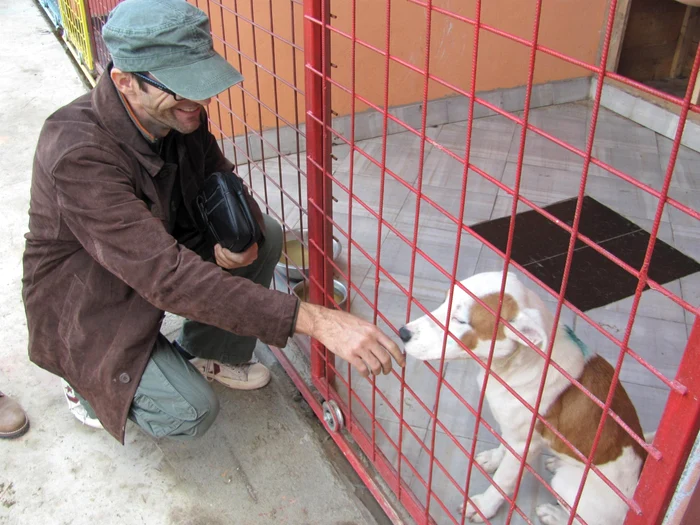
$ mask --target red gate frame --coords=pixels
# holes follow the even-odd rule
[[[330,165],[330,148],[333,132],[330,125],[330,88],[333,82],[328,75],[330,66],[329,37],[329,0],[304,0],[307,157],[311,296],[312,301],[328,305],[329,301],[326,291],[332,288],[332,268],[330,264],[331,231],[330,224],[331,199],[330,186],[326,181]],[[700,321],[697,317],[675,380],[671,382],[671,391],[651,452],[643,470],[632,507],[625,522],[629,525],[661,523],[700,427]],[[700,110],[690,102],[693,86],[691,81],[684,99],[663,94],[612,72],[605,71],[605,66],[592,66],[537,44],[540,0],[538,4],[533,40],[529,42],[479,22],[480,1],[477,0],[476,21],[464,20],[476,26],[474,56],[478,53],[479,27],[529,46],[532,50],[526,101],[531,94],[535,52],[542,51],[590,70],[598,75],[598,84],[594,104],[594,115],[586,152],[584,174],[591,162],[606,168],[632,184],[630,177],[591,158],[591,149],[604,78],[611,78],[681,106],[681,113],[664,187],[659,193],[660,203],[644,265],[639,273],[639,285],[631,312],[636,312],[644,285],[648,284],[646,275],[664,204],[669,201],[668,188],[688,112]],[[413,517],[430,519],[425,508],[405,486],[394,468],[373,444],[373,439],[359,426],[349,420],[348,431]],[[345,408],[344,402],[332,387],[334,358],[315,340],[311,350],[312,382],[326,400],[333,399]],[[401,523],[400,518],[374,480],[374,474],[368,470],[342,434],[329,432],[394,523]],[[318,416],[323,421],[321,404],[291,363],[280,350],[273,350]],[[600,63],[606,65],[617,1],[611,0]],[[570,146],[527,124],[527,102],[522,129],[533,131],[570,150]],[[427,8],[429,29],[431,11],[446,12],[431,5],[433,1],[407,0]],[[470,93],[451,86],[454,90],[469,98],[472,109],[475,100],[474,81]],[[698,213],[676,202],[670,204],[697,218]],[[695,78],[700,62],[700,49],[695,58],[691,79]],[[428,35],[424,76],[428,77],[429,36]],[[423,124],[426,110],[427,89],[423,101]],[[626,347],[631,330],[631,325],[622,344]],[[482,104],[499,113],[504,113],[480,100]],[[385,121],[384,132],[386,141],[386,125],[387,111],[383,111]],[[616,378],[619,373],[621,361],[616,368]],[[353,44],[355,18],[353,9]],[[599,433],[607,414],[605,410]],[[522,166],[522,150],[518,162]],[[611,397],[604,408],[609,409]],[[425,126],[422,135],[425,141]]]

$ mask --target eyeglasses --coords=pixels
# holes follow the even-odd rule
[[[150,85],[168,94],[173,96],[176,101],[184,100],[184,97],[177,94],[158,81],[150,77],[147,72],[132,72],[133,75],[139,78]]]

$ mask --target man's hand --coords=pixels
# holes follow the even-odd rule
[[[214,248],[214,254],[216,262],[220,267],[230,270],[247,266],[253,263],[257,259],[258,253],[258,244],[256,242],[245,251],[240,253],[234,253],[227,249],[223,248],[220,244],[216,244]]]
[[[359,318],[345,312],[330,309],[308,303],[302,302],[299,308],[296,327],[297,332],[312,336],[318,340],[332,352],[350,363],[366,378],[370,373],[377,375],[381,373],[388,374],[392,368],[392,356],[401,367],[405,366],[405,357],[397,345],[376,326]]]

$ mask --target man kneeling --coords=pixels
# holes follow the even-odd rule
[[[64,379],[64,390],[72,413],[85,424],[103,428],[123,443],[127,417],[153,436],[189,439],[205,433],[218,413],[218,402],[207,380],[215,380],[235,389],[258,389],[269,382],[269,370],[251,360],[257,339],[281,347],[294,332],[310,335],[365,374],[391,371],[391,355],[403,366],[404,359],[397,346],[375,326],[346,313],[300,302],[295,296],[268,289],[282,248],[282,231],[278,223],[263,214],[249,194],[248,199],[265,238],[240,254],[209,244],[194,222],[193,202],[208,173],[233,170],[233,165],[224,157],[207,126],[206,108],[212,97],[243,80],[240,74],[214,51],[206,14],[183,0],[125,0],[112,11],[102,33],[113,60],[93,90],[49,116],[38,140],[32,178],[29,230],[24,257],[23,295],[29,328],[30,360]],[[188,318],[175,344],[159,333],[165,310]]]

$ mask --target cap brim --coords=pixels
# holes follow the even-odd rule
[[[149,71],[155,78],[167,87],[184,98],[192,100],[205,100],[222,92],[243,80],[243,76],[221,56],[215,53],[211,57],[189,65]]]

